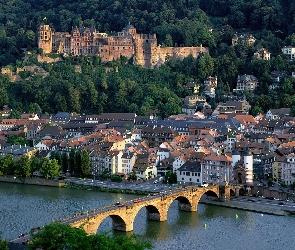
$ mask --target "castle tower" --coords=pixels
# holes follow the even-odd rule
[[[47,54],[52,52],[52,30],[49,25],[40,25],[39,31],[38,42],[38,48],[39,48],[43,49],[43,53]]]
[[[134,58],[135,60],[135,64],[140,65],[141,65],[146,68],[153,68],[155,64],[156,66],[157,60],[156,56],[157,44],[157,39],[155,34],[137,34],[134,36],[135,50],[135,54]]]
[[[246,182],[247,186],[252,186],[253,184],[253,156],[251,150],[248,148],[249,149],[245,150],[244,157],[244,163],[246,171]]]

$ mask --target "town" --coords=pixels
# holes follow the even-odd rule
[[[181,185],[217,185],[226,181],[230,183],[252,186],[254,182],[264,180],[284,186],[295,186],[295,138],[294,134],[295,122],[290,108],[270,109],[265,113],[261,112],[254,116],[250,115],[251,106],[244,95],[245,91],[252,92],[260,85],[255,75],[239,75],[232,93],[226,97],[225,102],[218,103],[214,109],[207,101],[209,97],[215,99],[218,82],[218,76],[206,77],[200,91],[200,85],[189,81],[185,86],[191,95],[184,97],[180,115],[170,115],[164,119],[157,116],[157,111],[145,116],[134,113],[105,113],[89,115],[61,112],[51,115],[31,113],[21,113],[19,119],[11,118],[12,109],[5,105],[1,111],[0,136],[0,175],[15,174],[4,164],[8,155],[13,162],[25,155],[29,157],[58,159],[61,166],[61,155],[65,154],[68,158],[72,151],[87,152],[89,159],[89,170],[84,173],[69,168],[70,162],[53,175],[46,176],[53,179],[61,175],[91,176],[97,179],[111,176],[117,180],[148,180],[159,177],[167,183],[177,183]],[[131,45],[130,49],[124,54],[111,51],[109,60],[118,59],[122,56],[133,56],[132,38],[141,39],[149,37],[156,41],[156,35],[138,35],[135,28],[131,25],[126,26],[116,37],[111,37],[87,28],[81,29],[76,28],[72,33],[74,37],[67,33],[53,33],[49,25],[40,25],[39,47],[48,53],[55,52],[91,56],[103,51],[105,47]],[[291,76],[287,76],[287,71],[270,71],[273,83],[268,89],[281,88],[282,78],[295,76],[295,71]],[[235,35],[232,39],[232,47],[241,44],[252,46],[256,39],[251,35]],[[270,53],[265,49],[261,48],[252,55],[258,60],[270,60]],[[43,176],[37,164],[21,177]],[[18,70],[18,72],[26,71],[39,72],[43,78],[47,76],[46,72],[31,66]],[[12,136],[16,139],[21,137],[31,142],[31,146],[24,143],[13,143],[7,139]],[[284,47],[281,52],[293,59],[295,49],[291,47]],[[1,74],[10,76],[11,81],[17,82],[18,78],[13,76],[9,68],[4,67]],[[85,48],[90,45],[84,41],[92,41],[90,50]],[[142,65],[151,66],[150,60],[153,56],[149,55],[149,63]],[[208,52],[206,48],[201,48],[201,53]]]
[[[10,155],[16,160],[23,155],[39,157],[49,157],[54,151],[70,153],[72,149],[81,151],[86,149],[90,160],[90,175],[99,179],[103,174],[116,175],[128,179],[133,174],[139,179],[146,180],[157,177],[171,178],[176,174],[177,183],[184,185],[200,185],[204,183],[211,185],[219,184],[225,180],[231,183],[253,185],[253,180],[270,180],[283,185],[292,185],[295,179],[294,130],[294,119],[288,116],[290,109],[271,109],[265,114],[259,114],[255,117],[248,114],[250,107],[246,100],[231,99],[221,104],[208,116],[208,105],[203,96],[193,95],[185,97],[182,109],[188,114],[172,115],[163,120],[153,116],[138,116],[134,113],[102,113],[98,115],[74,115],[63,111],[51,116],[23,113],[19,119],[8,119],[11,109],[6,107],[1,111],[2,119],[0,126],[1,132],[1,165],[3,169],[5,156]],[[12,135],[34,141],[34,145],[14,145],[7,142],[7,138]],[[39,169],[34,169],[26,177],[30,176]],[[246,175],[254,176],[246,180]]]

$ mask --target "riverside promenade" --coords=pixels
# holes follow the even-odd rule
[[[269,214],[281,216],[291,215],[295,214],[295,202],[292,200],[285,201],[275,200],[271,200],[259,197],[243,196],[238,197],[232,197],[230,201],[226,202],[221,202],[209,199],[211,197],[203,197],[199,203],[212,205],[226,207],[230,208],[243,210],[265,214]]]

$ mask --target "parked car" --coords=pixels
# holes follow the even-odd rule
[[[208,183],[204,182],[201,184],[201,187],[208,187],[210,185]]]
[[[132,201],[135,203],[138,203],[142,201],[140,199],[136,199]]]
[[[159,183],[158,182],[158,180],[156,180],[152,183],[155,184]]]

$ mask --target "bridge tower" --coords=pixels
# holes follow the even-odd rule
[[[248,186],[252,186],[253,184],[253,156],[251,150],[248,148],[249,149],[245,150],[244,157],[244,163],[246,171],[246,185]]]

